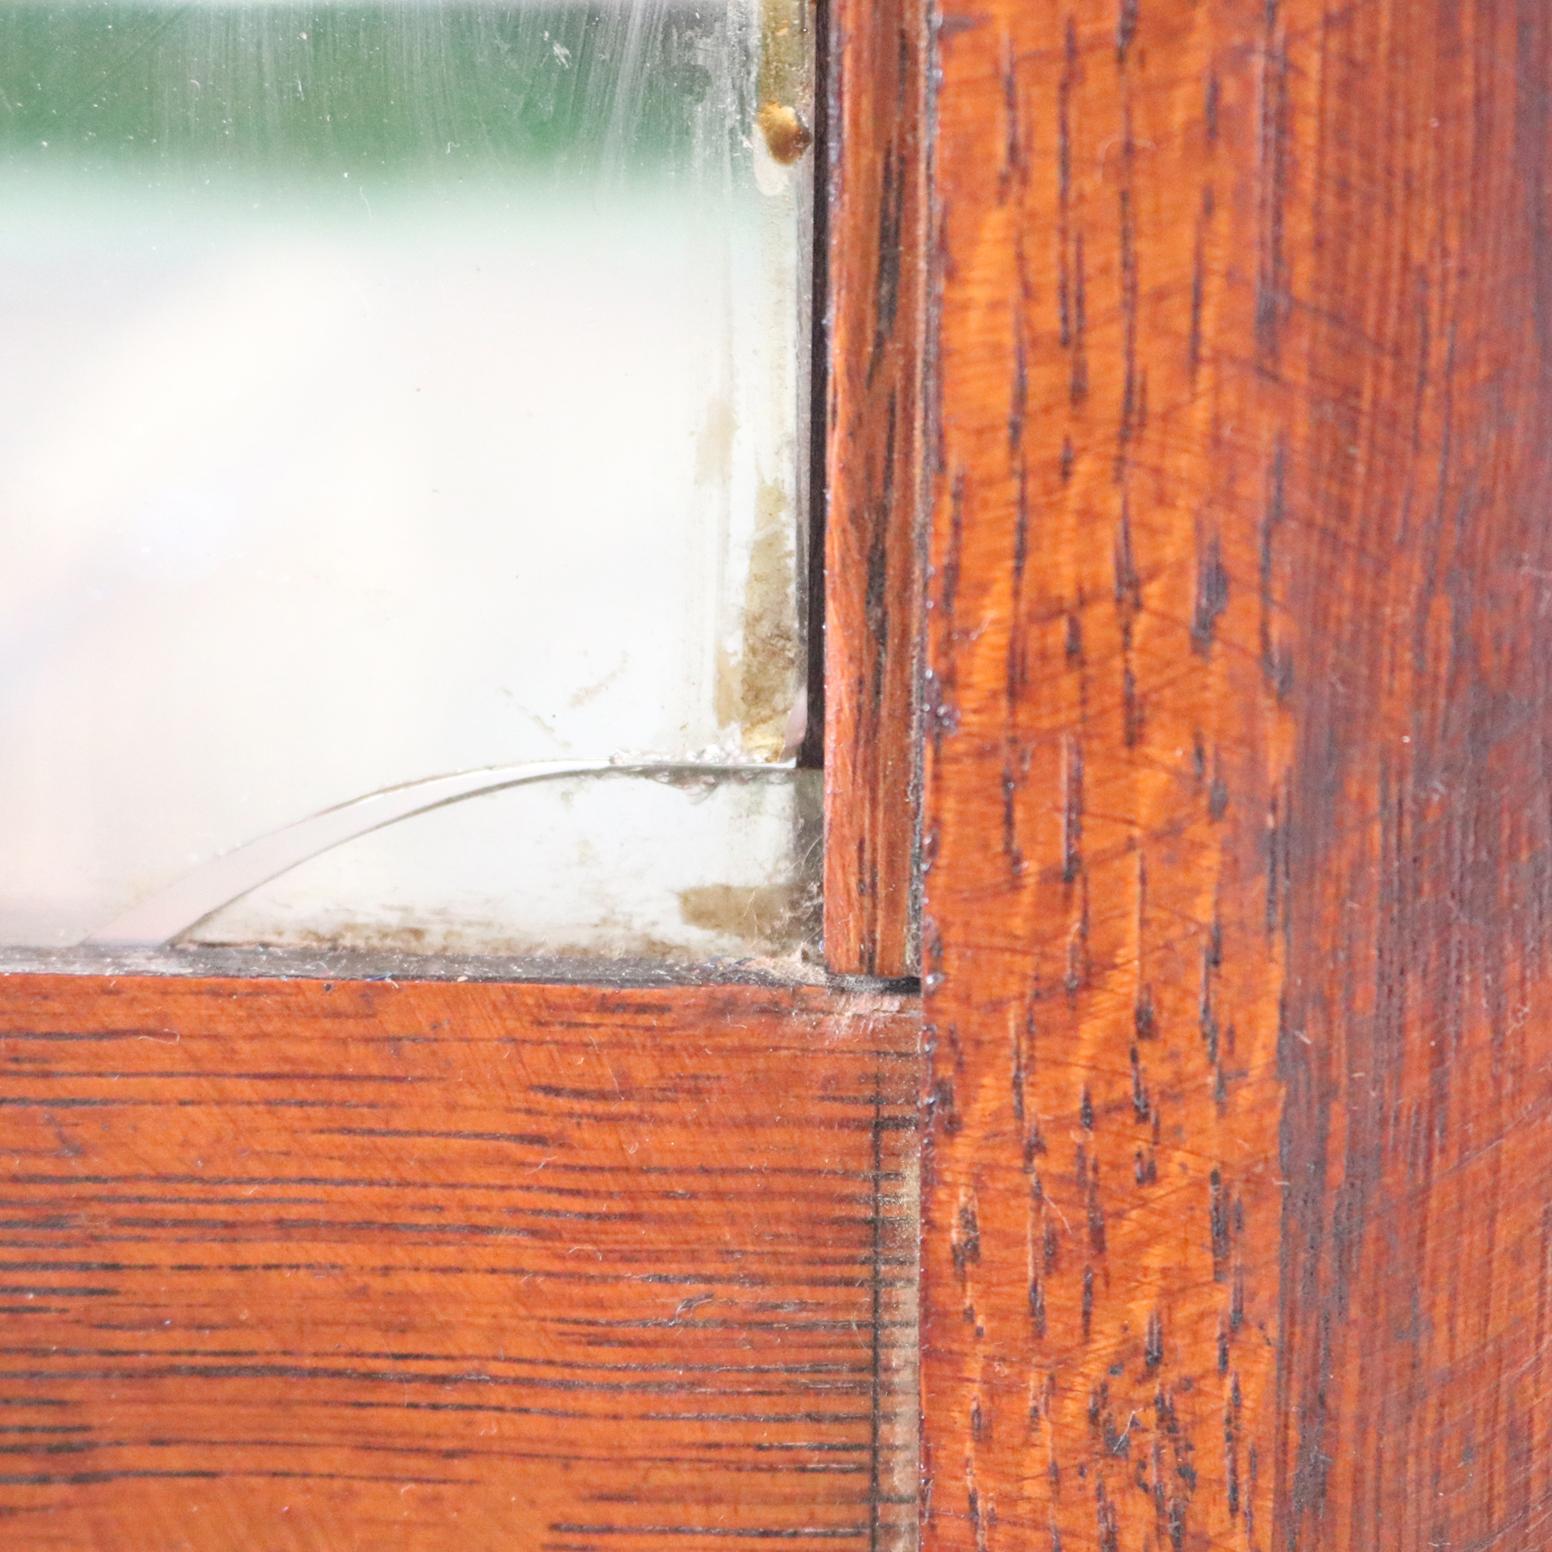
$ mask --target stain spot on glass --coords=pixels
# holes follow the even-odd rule
[[[715,490],[724,489],[730,481],[733,467],[737,427],[732,406],[726,396],[718,395],[707,407],[697,443],[696,455],[696,478],[699,483]]]
[[[799,161],[814,142],[811,123],[813,89],[811,0],[763,0],[761,54],[758,88],[760,105],[755,116],[767,149],[775,162],[788,167]]]
[[[790,165],[799,161],[813,143],[813,134],[795,109],[785,104],[769,102],[762,105],[758,114],[758,122],[768,149],[775,160],[783,165]]]
[[[761,484],[757,500],[757,520],[745,586],[741,645],[737,653],[723,653],[719,664],[718,709],[724,723],[738,727],[743,751],[759,760],[777,759],[789,750],[802,729],[795,724],[799,660],[796,610],[794,536],[787,494],[780,484],[768,481]]]
[[[722,884],[696,886],[677,893],[684,922],[691,927],[761,944],[778,953],[796,951],[808,940],[813,914],[813,890],[800,882],[749,888]]]

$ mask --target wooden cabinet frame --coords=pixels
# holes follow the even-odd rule
[[[923,1347],[927,1545],[937,1551],[1243,1552],[1530,1552],[1551,1538],[1552,983],[1549,979],[1552,467],[1552,10],[1535,3],[943,0],[934,175],[938,316],[928,666],[924,975],[932,1073],[925,1199]]]
[[[141,1552],[183,1549],[646,1549],[810,1540],[872,1552],[916,1537],[919,990],[914,974],[921,514],[921,346],[925,316],[925,10],[841,0],[826,13],[828,97],[818,130],[823,167],[821,427],[829,473],[825,621],[828,984],[540,984],[22,975],[0,978],[0,1147],[10,1166],[0,1233],[0,1546]]]
[[[918,1530],[932,1552],[1535,1550],[1552,1526],[1552,1019],[1547,962],[1552,901],[1552,438],[1552,13],[1528,0],[1328,6],[1308,0],[941,0],[835,0],[829,9],[826,224],[828,986],[484,986],[10,977],[0,989],[0,1143],[12,1169],[0,1226],[0,1531],[8,1548],[705,1548],[748,1542],[904,1549]]]

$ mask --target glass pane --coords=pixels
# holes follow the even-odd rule
[[[5,562],[0,568],[0,942],[37,949],[203,940],[468,952],[758,954],[790,948],[791,931],[700,926],[661,903],[697,889],[796,889],[813,865],[812,829],[791,776],[745,780],[735,768],[788,763],[803,735],[810,43],[798,0],[572,2],[0,0],[0,514]],[[718,768],[728,801],[698,802],[641,778],[512,784],[340,844],[212,918],[270,838],[376,792],[529,763]]]
[[[818,772],[757,771],[743,778],[709,776],[580,778],[558,782],[542,796],[511,788],[371,832],[289,871],[203,922],[187,941],[219,948],[262,941],[286,951],[383,949],[397,954],[438,956],[454,964],[471,956],[500,955],[534,964],[612,956],[638,961],[794,960],[817,936],[817,849],[821,832]]]

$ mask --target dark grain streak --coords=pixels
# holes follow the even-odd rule
[[[914,1376],[914,1018],[887,1000],[749,987],[630,991],[542,986],[365,985],[23,977],[0,987],[0,1051],[15,1031],[81,1036],[32,1045],[41,1062],[0,1078],[0,1089],[68,1087],[75,1105],[0,1105],[0,1150],[32,1163],[9,1176],[0,1210],[0,1310],[25,1312],[0,1341],[0,1508],[7,1546],[49,1548],[346,1544],[438,1549],[541,1549],[558,1527],[609,1521],[611,1544],[657,1546],[669,1535],[805,1540],[889,1550],[909,1522],[910,1434],[900,1419]],[[90,1037],[141,1026],[175,1037],[179,1064],[167,1064],[167,1041]],[[370,1095],[375,1119],[358,1125],[359,1095]],[[298,1110],[289,1090],[318,1096]]]
[[[928,617],[928,663],[948,709],[927,748],[930,1088],[924,1272],[925,1526],[935,1552],[1000,1552],[1007,1547],[1458,1552],[1542,1547],[1552,1518],[1552,1152],[1552,527],[1552,21],[1534,0],[1451,5],[947,0],[935,169],[942,416],[930,563],[954,586]],[[1020,177],[1006,177],[1010,79],[1025,127]]]

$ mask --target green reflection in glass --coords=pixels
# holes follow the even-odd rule
[[[644,5],[631,14],[574,5],[306,4],[96,4],[0,4],[0,164],[67,163],[77,172],[134,168],[161,181],[371,174],[452,177],[515,165],[576,171],[622,155],[630,163],[683,163],[693,153],[730,19],[728,8]]]

